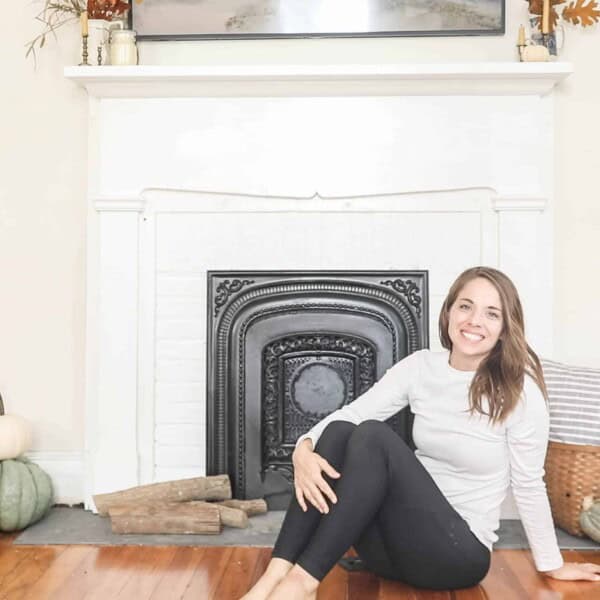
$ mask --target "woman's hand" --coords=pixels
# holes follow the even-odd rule
[[[333,478],[337,478],[341,476],[324,458],[312,450],[312,443],[311,439],[305,439],[295,450],[292,457],[294,468],[294,485],[296,498],[303,511],[307,511],[306,500],[322,513],[328,513],[329,509],[325,496],[333,503],[337,503],[337,499],[332,489],[323,477],[322,472]]]
[[[579,580],[600,581],[600,565],[589,563],[565,563],[557,570],[543,572],[547,575],[553,578],[561,580]]]

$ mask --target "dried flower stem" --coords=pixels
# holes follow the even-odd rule
[[[26,58],[31,54],[36,63],[36,47],[38,50],[43,47],[46,41],[46,37],[51,33],[56,38],[56,30],[68,23],[73,22],[80,18],[82,12],[87,9],[87,4],[86,0],[47,0],[43,9],[36,15],[35,19],[43,24],[43,28],[42,32],[26,44]]]

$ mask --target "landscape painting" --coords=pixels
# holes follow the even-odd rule
[[[496,35],[504,33],[504,0],[132,0],[131,25],[141,39],[170,39],[295,37],[410,36],[433,35]]]

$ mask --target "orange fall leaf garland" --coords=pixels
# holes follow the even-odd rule
[[[593,25],[600,21],[600,0],[573,0],[567,5],[562,7],[560,12],[556,9],[560,5],[564,5],[567,0],[550,0],[551,9],[550,14],[550,25],[552,32],[555,28],[560,18],[572,25],[585,27]],[[536,23],[540,27],[543,8],[543,0],[527,0],[529,4],[529,12],[533,15],[537,16]]]
[[[562,18],[574,25],[580,25],[583,27],[591,26],[600,20],[600,8],[596,0],[591,0],[585,5],[586,0],[575,0],[563,9],[562,14]]]

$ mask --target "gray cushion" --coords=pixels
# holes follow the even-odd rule
[[[541,361],[549,396],[550,430],[549,440],[553,441],[573,444],[600,445],[600,369],[570,366],[558,362],[542,359]]]

